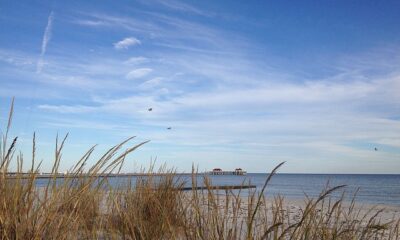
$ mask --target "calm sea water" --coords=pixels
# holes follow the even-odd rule
[[[331,187],[339,185],[347,185],[343,189],[332,194],[333,197],[339,197],[345,190],[348,201],[358,189],[356,199],[358,202],[374,204],[388,204],[400,207],[400,175],[378,175],[356,174],[276,174],[272,179],[268,186],[265,195],[270,197],[280,195],[292,199],[303,199],[306,195],[310,197],[317,197],[328,184]],[[213,185],[241,185],[244,181],[247,185],[249,182],[257,187],[257,192],[261,189],[268,175],[264,174],[249,173],[245,176],[225,175],[213,176],[207,175],[211,180]],[[130,180],[133,184],[136,180],[136,177],[127,178],[125,177],[110,178],[110,183],[115,186],[127,183]],[[191,175],[179,175],[179,181],[184,181],[186,186],[191,186]],[[48,180],[41,179],[36,183],[39,185],[45,185]],[[198,185],[202,185],[202,175],[197,176]],[[243,190],[242,194],[248,194],[248,190]]]
[[[375,204],[386,204],[395,205],[400,207],[400,175],[390,175],[344,174],[276,174],[272,179],[266,190],[266,196],[272,196],[281,195],[287,198],[298,199],[304,198],[305,194],[311,197],[317,197],[329,183],[330,187],[341,185],[347,185],[343,189],[333,194],[333,197],[339,197],[344,191],[350,200],[357,190],[356,201],[361,202]],[[261,189],[268,174],[250,174],[244,176],[212,176],[213,183],[224,185],[238,184],[243,181],[248,181],[257,186],[257,189]]]

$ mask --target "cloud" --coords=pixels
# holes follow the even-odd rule
[[[4,62],[18,67],[25,66],[35,65],[36,63],[36,58],[33,56],[29,55],[29,56],[25,53],[17,51],[7,49],[0,49],[0,62]]]
[[[105,14],[93,12],[83,13],[83,19],[76,19],[71,22],[83,26],[99,28],[99,27],[116,29],[117,28],[128,30],[132,35],[139,34],[142,36],[146,36],[150,39],[158,39],[157,45],[179,49],[191,49],[195,51],[201,51],[208,50],[208,53],[214,53],[221,50],[221,46],[227,47],[236,42],[245,42],[243,37],[235,35],[223,29],[217,29],[209,25],[155,12],[143,11],[138,10],[138,16],[132,16],[128,17]]]
[[[94,26],[92,27],[100,26],[104,26],[108,25],[108,23],[103,21],[95,20],[83,20],[79,19],[72,22],[79,25],[90,26]]]
[[[195,14],[208,17],[211,16],[215,15],[214,14],[209,12],[203,11],[195,7],[188,4],[186,4],[182,2],[171,0],[166,1],[164,0],[159,0],[156,2],[170,9],[178,11],[185,12],[191,14]]]
[[[115,131],[120,130],[122,131],[127,129],[127,126],[126,126],[119,124],[114,124],[107,122],[99,121],[95,121],[91,120],[91,121],[72,118],[68,118],[59,119],[61,118],[51,119],[50,119],[42,123],[45,125],[60,128],[70,129],[73,128],[90,129],[103,130],[111,130]]]
[[[368,114],[374,113],[378,115],[385,111],[390,112],[390,103],[398,101],[398,95],[394,92],[387,92],[387,89],[393,89],[399,84],[400,78],[396,77],[369,82],[353,82],[331,83],[324,82],[294,83],[278,83],[266,85],[259,85],[255,87],[246,89],[234,88],[222,90],[189,92],[170,97],[166,99],[161,99],[157,96],[153,95],[150,99],[138,96],[123,98],[100,100],[98,104],[111,111],[127,112],[132,110],[132,102],[144,106],[148,104],[161,106],[172,118],[179,118],[179,112],[192,112],[200,111],[203,116],[213,115],[218,116],[233,113],[240,113],[253,121],[253,112],[260,114],[262,120],[265,114],[279,114],[283,117],[293,114],[306,117],[313,115],[317,118],[322,114],[330,113],[337,116],[349,114],[361,114],[363,109],[372,104],[378,104],[386,107],[369,109]],[[141,83],[138,88],[145,89],[150,89],[165,83],[164,78],[157,77]],[[130,72],[130,78],[140,78],[152,71],[152,69],[142,68]],[[109,107],[118,101],[119,108]],[[189,117],[187,121],[193,121]]]
[[[140,69],[136,69],[129,72],[126,76],[127,79],[136,79],[141,78],[147,75],[153,71],[151,68],[138,68]]]
[[[159,32],[163,31],[163,29],[152,23],[141,18],[124,17],[93,12],[86,12],[82,14],[86,17],[83,19],[75,19],[70,22],[81,26],[94,27],[98,28],[98,27],[121,28],[137,33],[146,34],[150,34],[154,32]]]
[[[138,57],[132,57],[125,61],[124,63],[127,64],[132,65],[144,63],[148,61],[148,59],[144,57],[140,56]]]
[[[52,105],[44,104],[38,106],[39,109],[51,111],[61,113],[84,113],[94,111],[98,108],[95,107],[79,105],[72,106],[62,105]]]
[[[118,50],[127,49],[132,46],[139,45],[141,44],[141,41],[134,37],[128,37],[130,38],[126,38],[116,43],[114,43],[114,48]]]
[[[151,79],[139,85],[139,88],[145,90],[151,89],[158,86],[162,83],[163,78],[161,77],[158,77]]]
[[[47,46],[51,38],[52,32],[52,28],[54,16],[53,10],[49,16],[43,37],[41,49],[41,53],[39,59],[37,63],[37,68],[36,72],[39,73],[41,73],[44,65],[44,56],[46,52],[47,48]]]
[[[305,84],[297,84],[279,83],[264,85],[260,85],[256,87],[245,89],[231,89],[223,91],[204,93],[190,93],[178,100],[186,106],[197,107],[203,107],[210,108],[210,106],[219,107],[230,107],[235,108],[248,105],[257,106],[276,104],[280,105],[285,104],[289,105],[310,104],[315,105],[349,101],[367,100],[366,95],[377,93],[379,86],[383,82],[375,83],[356,82],[344,83],[314,82],[310,82]],[[393,84],[388,82],[387,85],[392,86]]]

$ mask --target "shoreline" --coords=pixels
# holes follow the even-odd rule
[[[354,210],[358,212],[360,216],[370,216],[374,214],[379,211],[381,211],[379,215],[383,221],[389,221],[395,219],[400,219],[400,205],[396,206],[388,204],[376,204],[366,203],[358,201],[355,201],[354,206]],[[294,210],[296,209],[303,208],[304,210],[306,199],[289,199],[285,197],[284,200],[284,205]],[[351,206],[351,201],[342,200],[342,209],[349,209]],[[334,204],[333,200],[330,204]]]

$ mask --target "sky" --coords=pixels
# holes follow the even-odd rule
[[[128,158],[122,171],[132,172],[155,161],[183,172],[191,171],[193,165],[201,171],[217,167],[228,170],[240,167],[250,172],[268,172],[280,162],[286,162],[280,171],[290,173],[400,173],[400,1],[165,1],[161,0],[113,1],[22,1],[0,0],[0,130],[4,133],[11,98],[15,96],[15,107],[11,137],[18,136],[18,148],[24,155],[25,163],[31,160],[32,136],[36,131],[37,157],[43,161],[42,171],[50,170],[54,157],[55,139],[69,133],[61,164],[61,170],[69,169],[91,146],[98,144],[91,163],[107,149],[131,136],[136,136],[126,147],[150,140]]]

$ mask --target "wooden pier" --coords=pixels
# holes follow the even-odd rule
[[[230,190],[243,189],[247,189],[256,188],[256,185],[223,185],[221,186],[206,186],[190,187],[186,187],[180,188],[181,191],[185,191],[200,190]]]

